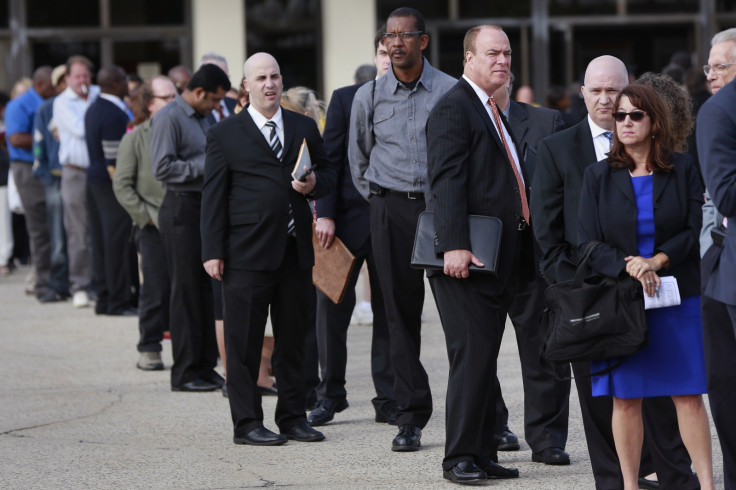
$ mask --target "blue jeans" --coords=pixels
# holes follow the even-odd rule
[[[69,293],[68,260],[66,246],[66,237],[63,219],[63,207],[61,193],[61,177],[51,176],[51,182],[45,185],[45,195],[47,211],[47,219],[49,230],[51,250],[51,270],[49,284],[52,289],[61,294]]]

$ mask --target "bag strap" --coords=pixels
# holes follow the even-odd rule
[[[622,364],[626,357],[621,357],[613,364],[601,370],[594,372],[588,374],[583,376],[578,376],[577,378],[586,378],[596,376],[604,375],[610,373],[616,369]],[[560,377],[555,376],[556,381],[568,381],[576,379],[574,376],[560,378]]]
[[[583,282],[588,272],[589,267],[587,262],[592,252],[601,242],[593,240],[589,242],[583,247],[582,252],[582,256],[578,264],[574,278],[574,284],[579,287]]]

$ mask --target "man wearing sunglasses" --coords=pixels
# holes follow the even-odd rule
[[[733,203],[733,163],[736,158],[735,131],[733,108],[736,101],[736,85],[732,82],[736,76],[736,27],[717,33],[712,39],[708,65],[703,67],[714,97],[704,104],[699,113],[697,125],[698,155],[707,189],[706,202],[703,208],[703,228],[701,232],[701,303],[709,405],[722,449],[725,488],[736,488],[736,427],[731,414],[736,402],[736,356],[736,293],[734,289],[733,241],[725,239],[728,221],[723,216],[734,216],[733,207],[728,205],[729,198]]]
[[[628,83],[628,74],[623,61],[611,56],[601,56],[591,61],[586,69],[584,85],[581,89],[589,116],[573,127],[543,139],[537,147],[538,154],[531,190],[530,208],[535,235],[543,253],[540,266],[547,282],[551,284],[573,279],[578,260],[577,247],[579,243],[577,235],[578,213],[583,174],[586,167],[606,157],[610,149],[614,124],[613,105],[616,96]],[[659,482],[644,477],[656,471],[663,488],[693,489],[699,484],[690,470],[690,459],[679,436],[671,436],[671,427],[677,424],[674,405],[669,397],[646,398],[643,405],[645,441],[640,468],[639,488],[659,488]],[[612,399],[607,397],[593,397],[590,378],[590,364],[585,362],[571,364],[575,376],[588,449],[596,485],[599,490],[624,488],[614,443],[611,423],[612,413]]]
[[[393,451],[417,451],[420,446],[421,431],[432,414],[432,399],[427,374],[420,361],[421,315],[424,299],[424,279],[422,270],[409,268],[418,215],[425,210],[424,194],[427,189],[427,146],[425,126],[430,111],[437,102],[456,82],[453,78],[432,67],[422,54],[429,42],[422,14],[413,8],[399,8],[389,15],[383,41],[391,60],[391,68],[377,82],[363,85],[355,95],[351,113],[348,156],[353,180],[358,191],[370,204],[371,239],[379,281],[382,287],[389,333],[391,357],[395,372],[394,393],[398,409],[396,422],[400,430],[392,445]]]

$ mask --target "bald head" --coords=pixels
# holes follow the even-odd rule
[[[244,87],[249,96],[250,103],[253,108],[269,119],[275,115],[279,108],[283,86],[279,65],[274,57],[267,53],[260,52],[253,55],[247,59],[244,65]]]
[[[168,76],[174,84],[176,88],[178,93],[183,92],[190,80],[192,76],[192,71],[188,68],[182,65],[177,65],[169,70]]]
[[[613,130],[613,103],[619,92],[628,85],[628,73],[626,67],[622,61],[612,56],[605,55],[592,60],[586,69],[584,85],[581,89],[589,115],[595,124],[604,129]]]

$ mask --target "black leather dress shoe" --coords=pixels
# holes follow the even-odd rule
[[[547,448],[540,452],[536,452],[532,454],[532,462],[539,462],[550,465],[569,465],[570,461],[569,454],[560,448],[553,447],[551,448]]]
[[[443,477],[446,479],[459,484],[477,484],[486,480],[487,476],[483,470],[472,461],[463,461],[458,463],[448,470],[443,470]]]
[[[201,379],[197,379],[192,381],[178,385],[172,385],[171,390],[177,392],[205,392],[214,391],[217,387],[217,386]]]
[[[638,480],[638,485],[640,489],[657,489],[661,488],[659,482],[655,480],[650,480],[643,477],[639,477]]]
[[[226,386],[226,384],[222,386],[222,396],[226,398],[228,398],[227,384]]]
[[[263,386],[259,385],[257,386],[259,391],[262,396],[278,396],[278,391],[275,384],[272,386]]]
[[[421,446],[421,430],[419,427],[406,424],[399,427],[399,432],[392,442],[392,451],[403,452],[417,451]]]
[[[375,422],[380,423],[386,423],[390,425],[396,425],[396,419],[398,408],[395,402],[386,402],[381,406],[376,409]]]
[[[490,461],[485,465],[481,468],[486,474],[488,479],[504,479],[519,478],[519,470],[515,468],[507,468],[500,465],[492,461]]]
[[[319,401],[317,407],[313,410],[311,412],[307,418],[310,425],[315,426],[322,426],[333,420],[335,412],[340,413],[349,406],[347,400],[342,400],[336,403],[330,400],[323,399]]]
[[[223,387],[225,384],[225,380],[220,374],[213,370],[205,375],[201,376],[203,380],[211,384],[214,384],[218,389]]]
[[[233,441],[236,444],[242,444],[260,446],[268,446],[281,445],[287,442],[287,437],[283,435],[274,433],[262,426],[249,432],[243,436],[234,436]]]
[[[520,449],[519,441],[517,436],[506,427],[502,433],[498,448],[499,451],[516,451]]]
[[[302,442],[315,442],[324,440],[325,436],[320,432],[314,429],[308,423],[304,422],[296,425],[289,430],[281,434],[290,439]]]

